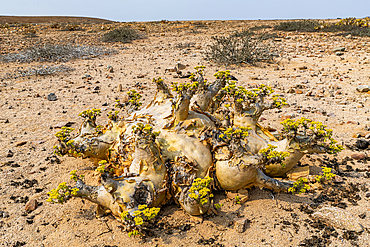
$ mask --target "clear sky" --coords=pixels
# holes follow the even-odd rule
[[[330,18],[361,17],[370,16],[370,0],[253,0],[168,0],[88,0],[0,0],[0,15],[43,16],[78,16],[95,17],[117,21],[147,21],[170,20],[245,20],[268,19],[321,19]]]

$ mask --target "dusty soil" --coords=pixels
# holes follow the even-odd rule
[[[273,26],[276,21],[216,21],[89,24],[84,19],[75,31],[64,31],[51,27],[50,23],[69,21],[53,20],[49,23],[34,25],[11,24],[9,28],[0,28],[0,47],[1,55],[20,51],[38,44],[70,43],[76,45],[103,46],[117,51],[116,55],[74,60],[63,62],[1,63],[0,72],[0,246],[225,246],[370,246],[370,205],[365,195],[369,188],[368,150],[352,150],[348,148],[336,157],[325,155],[311,155],[303,158],[301,165],[308,165],[312,168],[323,166],[336,167],[338,173],[343,179],[342,183],[331,185],[332,189],[316,190],[303,195],[279,194],[257,188],[250,189],[250,199],[241,205],[228,198],[223,191],[215,191],[215,201],[224,204],[217,215],[207,215],[200,219],[191,217],[175,204],[164,205],[154,226],[146,237],[129,237],[121,229],[120,224],[110,215],[99,219],[95,218],[95,205],[87,201],[73,199],[62,205],[46,203],[47,192],[63,181],[69,181],[69,171],[76,170],[86,176],[86,183],[97,184],[97,180],[92,162],[87,159],[53,156],[53,147],[57,142],[54,135],[62,126],[67,125],[77,129],[82,122],[78,115],[83,110],[100,107],[103,113],[97,122],[104,125],[107,121],[107,113],[114,108],[114,101],[123,97],[124,91],[135,89],[143,95],[145,106],[153,96],[155,90],[150,79],[160,76],[168,83],[187,79],[173,79],[174,73],[165,73],[165,69],[180,63],[187,65],[187,71],[198,65],[206,65],[206,78],[212,81],[215,71],[229,69],[238,80],[239,85],[253,87],[261,83],[270,85],[285,96],[290,107],[263,113],[261,125],[281,130],[280,121],[288,117],[295,118],[306,117],[323,122],[334,130],[334,137],[344,143],[353,142],[355,138],[364,138],[369,132],[369,94],[356,92],[356,86],[369,84],[370,38],[347,38],[329,33],[276,32],[279,37],[265,42],[273,42],[281,53],[274,64],[245,65],[224,67],[204,60],[204,53],[213,35],[229,34],[234,31],[255,26],[268,25]],[[340,207],[353,214],[364,227],[364,231],[360,234],[334,228],[313,220],[309,213],[324,205]],[[102,43],[99,38],[112,27],[130,25],[146,34],[147,38],[127,43]],[[40,65],[69,66],[73,71],[46,76],[8,77],[17,71]],[[234,222],[240,217],[247,220],[246,230],[241,234],[236,231]],[[36,199],[39,205],[33,212],[25,212],[25,204],[31,199]],[[346,47],[343,56],[337,56],[332,50],[336,47]],[[366,156],[360,161],[350,157],[357,152]],[[56,93],[57,101],[48,101],[47,96],[51,93]],[[106,69],[109,64],[114,67],[114,73],[109,73]],[[82,79],[86,73],[92,76],[91,80]],[[117,92],[118,84],[122,84],[123,92]],[[266,28],[265,32],[275,32],[270,28]],[[29,36],[29,29],[36,30]]]

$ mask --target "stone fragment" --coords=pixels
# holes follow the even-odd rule
[[[107,70],[109,73],[113,73],[114,71],[113,67],[110,65],[107,66]]]
[[[355,153],[351,155],[351,159],[352,158],[356,160],[361,160],[366,158],[366,155],[363,153]]]
[[[344,52],[346,48],[344,47],[336,47],[331,51],[336,52]]]
[[[122,90],[122,84],[119,84],[117,88],[117,92],[121,92]]]
[[[312,214],[312,218],[322,221],[323,223],[333,227],[342,229],[350,231],[361,232],[363,231],[363,227],[358,221],[357,217],[354,216],[348,212],[340,208],[332,207],[324,207]]]
[[[246,230],[247,226],[247,225],[249,222],[250,221],[246,218],[237,218],[235,219],[234,220],[234,228],[238,233],[242,233]]]
[[[14,153],[10,150],[9,149],[6,157],[13,157],[14,155]]]
[[[286,92],[287,93],[295,93],[295,90],[293,88],[289,88]]]
[[[341,56],[345,54],[342,52],[336,52],[335,55],[337,56]]]
[[[184,70],[186,67],[187,66],[180,63],[178,63],[175,68],[176,68],[177,71]]]
[[[355,145],[357,148],[362,149],[367,149],[369,145],[369,141],[368,141],[365,139],[358,139],[357,141],[356,139]]]
[[[28,141],[20,141],[16,143],[15,146],[17,147],[25,145],[27,142]]]
[[[343,178],[341,176],[337,175],[333,178],[333,182],[336,183],[342,183],[343,182]]]
[[[302,167],[296,167],[291,170],[288,173],[287,171],[287,176],[290,180],[294,180],[295,181],[299,179],[300,178],[307,178],[310,172],[310,170],[309,166],[304,166]]]
[[[168,72],[177,72],[177,71],[176,67],[170,67],[165,69],[165,73]]]
[[[50,93],[47,97],[48,100],[51,101],[56,101],[57,99],[57,95],[56,97],[55,93]]]
[[[33,211],[37,208],[38,204],[37,200],[36,199],[32,199],[28,201],[25,206],[25,210],[28,212],[32,212]]]
[[[357,86],[356,90],[359,92],[366,92],[370,91],[370,86],[368,85],[361,85]]]

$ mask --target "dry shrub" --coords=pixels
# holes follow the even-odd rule
[[[274,53],[274,48],[270,42],[264,42],[264,35],[254,36],[253,37],[253,33],[247,30],[242,30],[242,31],[233,33],[233,34],[228,36],[212,37],[214,41],[213,43],[205,53],[206,59],[220,64],[226,65],[247,63],[250,64],[255,64],[258,62],[272,62],[277,53]]]
[[[124,27],[116,29],[104,34],[102,38],[102,41],[107,42],[116,42],[129,43],[133,41],[138,39],[145,38],[145,37],[143,34],[136,30],[130,27]]]
[[[5,74],[5,75],[2,79],[14,79],[19,77],[34,76],[40,76],[51,75],[64,72],[72,71],[73,69],[67,66],[61,65],[57,65],[59,66],[41,66],[31,67],[27,69],[19,69],[13,72],[9,72]]]
[[[87,59],[94,57],[105,55],[115,54],[116,52],[113,50],[109,50],[105,48],[89,46],[79,46],[68,44],[62,44],[52,45],[47,44],[43,45],[37,45],[24,50],[18,53],[11,53],[4,55],[0,55],[0,61],[5,62],[23,62],[21,63],[39,61],[37,62],[53,61],[51,62],[59,61],[63,61],[63,62],[78,58]]]

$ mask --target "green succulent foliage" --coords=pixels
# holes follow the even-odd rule
[[[171,88],[172,86],[172,91],[176,92],[179,96],[190,94],[192,95],[197,89],[199,85],[199,82],[197,81],[193,81],[188,83],[183,83],[173,82]]]
[[[71,188],[67,186],[65,182],[61,183],[60,183],[56,189],[52,189],[51,191],[47,193],[49,196],[49,198],[45,201],[53,203],[58,203],[62,204],[68,200],[71,195],[76,195],[79,190],[78,188]]]
[[[75,181],[76,183],[78,180],[82,180],[85,176],[83,175],[79,175],[75,174],[77,173],[77,170],[72,170],[70,173],[71,176],[70,179]]]
[[[191,188],[189,190],[189,197],[193,199],[199,203],[199,204],[203,205],[207,203],[208,203],[208,201],[207,197],[213,197],[213,195],[209,187],[211,182],[213,181],[213,179],[207,176],[202,179],[203,178],[196,178],[192,184]]]
[[[288,192],[290,192],[294,194],[299,193],[297,194],[305,193],[309,188],[310,190],[309,182],[307,178],[299,178],[293,185],[293,186],[288,189]],[[316,175],[315,178],[316,182],[318,182],[324,184],[332,180],[332,178],[336,176],[335,174],[331,173],[332,168],[324,167],[322,169],[322,174],[320,175]]]
[[[215,209],[219,209],[224,205],[220,203],[219,203],[215,203],[214,206]]]
[[[311,188],[310,187],[308,184],[308,179],[306,178],[300,178],[295,182],[294,181],[293,186],[288,189],[288,192],[291,192],[293,194],[300,194],[304,193]]]
[[[69,139],[70,135],[70,133],[75,129],[73,128],[67,127],[63,127],[62,126],[61,131],[57,132],[55,135],[58,139],[60,142],[64,142]]]
[[[246,89],[242,86],[236,86],[236,82],[234,81],[229,81],[228,85],[223,88],[222,90],[230,97],[234,98],[235,102],[240,104],[244,103],[251,104],[259,102],[261,102],[267,97],[271,97],[271,98],[273,102],[273,106],[276,108],[280,108],[287,104],[286,99],[277,94],[273,95],[274,91],[271,87],[262,84],[257,88],[249,90]]]
[[[158,214],[160,210],[160,208],[154,207],[148,208],[147,205],[138,205],[138,210],[134,211],[132,215],[127,211],[122,212],[120,215],[121,219],[128,225],[131,227],[131,231],[127,232],[129,237],[138,235],[142,235],[142,230],[144,226],[155,218]]]
[[[344,147],[341,145],[332,137],[333,133],[333,129],[327,129],[327,126],[320,122],[311,120],[303,117],[303,118],[297,120],[287,119],[280,123],[283,125],[283,134],[291,134],[295,137],[299,133],[310,136],[315,137],[312,139],[316,142],[320,141],[322,146],[326,149],[328,154],[336,154],[344,150]]]
[[[232,127],[234,128],[229,127],[231,128],[227,128],[223,133],[218,136],[227,143],[229,143],[233,140],[240,140],[244,139],[249,136],[249,130],[252,130],[252,128],[248,127]]]
[[[321,175],[317,175],[315,179],[316,179],[316,181],[321,183],[325,183],[332,180],[332,178],[336,176],[335,174],[331,173],[331,171],[332,169],[327,167],[323,167],[322,170],[323,174]]]
[[[235,200],[236,204],[241,204],[241,201],[239,196],[235,196]]]
[[[66,182],[65,182],[58,184],[57,188],[53,189],[47,193],[50,197],[45,201],[53,203],[58,203],[62,204],[65,202],[73,196],[77,195],[77,192],[80,190],[77,188],[72,188],[68,186],[67,186]],[[70,179],[73,180],[78,181],[76,180],[81,179],[85,176],[81,175],[81,176],[76,175],[76,170],[70,172],[71,175]]]
[[[157,132],[153,131],[153,127],[150,125],[149,124],[137,123],[137,125],[134,125],[132,128],[134,134],[143,138],[150,140],[154,140],[160,133],[160,131]]]
[[[214,74],[214,76],[218,79],[227,79],[230,75],[230,70],[225,70],[227,71],[219,71]]]
[[[119,117],[118,118],[119,111],[113,111],[115,112],[109,111],[108,114],[108,118],[113,121],[117,121]]]
[[[290,156],[290,154],[289,152],[281,151],[276,151],[277,146],[274,146],[270,144],[268,144],[268,147],[262,149],[258,152],[267,160],[277,159],[282,166],[283,167],[285,167],[286,164],[282,161],[286,160],[284,159]]]
[[[204,73],[205,66],[197,66],[193,68],[198,72],[196,73],[203,75]]]
[[[128,92],[127,93],[129,98],[128,102],[133,106],[134,110],[138,110],[142,104],[140,99],[142,98],[142,95],[137,92],[137,91],[133,89]]]
[[[98,166],[95,171],[100,174],[102,174],[109,171],[109,172],[113,172],[113,168],[109,170],[108,166],[109,166],[108,162],[106,160],[102,160],[98,162]]]
[[[95,121],[97,116],[100,116],[101,114],[101,109],[94,109],[90,110],[86,110],[80,113],[79,116],[86,119],[91,119],[89,120]]]
[[[164,83],[164,80],[160,77],[156,78],[153,78],[152,82],[153,81],[155,83],[160,84]]]

